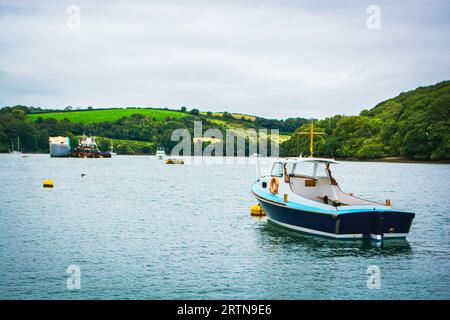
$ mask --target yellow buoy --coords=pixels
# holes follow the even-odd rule
[[[256,204],[256,205],[251,206],[251,215],[254,216],[265,216],[266,214],[264,210],[263,209],[260,204]]]
[[[53,180],[44,180],[43,185],[44,188],[52,188],[54,187],[54,183]]]

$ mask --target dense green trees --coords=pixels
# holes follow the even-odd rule
[[[255,126],[268,129],[278,129],[282,133],[291,133],[295,131],[299,127],[309,122],[309,120],[304,118],[290,118],[283,120],[273,119],[259,118],[258,116],[254,122]]]
[[[26,112],[20,107],[16,108],[8,108],[0,109],[0,152],[7,152],[12,149],[14,144],[14,149],[17,149],[17,137],[20,137],[21,150],[36,150],[38,145],[39,138],[42,133],[38,132],[32,124],[29,124],[24,121]]]
[[[450,81],[445,81],[435,85],[424,87],[420,87],[415,90],[403,93],[396,97],[383,102],[369,110],[363,110],[359,116],[336,116],[315,122],[316,127],[325,131],[327,135],[316,137],[315,149],[317,155],[350,158],[376,158],[390,156],[399,156],[412,159],[425,160],[450,159]],[[299,134],[299,132],[306,131],[308,124],[299,128],[290,140],[283,147],[287,155],[296,156],[301,153],[308,154],[309,138]]]

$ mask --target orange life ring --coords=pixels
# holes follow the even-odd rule
[[[270,181],[270,189],[271,193],[276,194],[278,193],[279,186],[279,182],[277,177],[272,177]]]

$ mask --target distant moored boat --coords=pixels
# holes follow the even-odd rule
[[[113,155],[118,155],[116,154],[118,153],[114,152],[113,141],[111,138],[111,143],[110,150],[109,154],[112,156]]]
[[[67,137],[57,136],[59,137],[49,137],[49,142],[50,156],[53,157],[68,157],[70,154],[70,139],[71,138]]]
[[[83,135],[77,147],[71,154],[72,157],[85,158],[97,158],[110,157],[109,152],[108,155],[104,155],[98,148],[95,137],[89,136],[91,137],[88,137],[83,134]]]
[[[158,147],[157,149],[156,156],[158,159],[162,159],[166,156],[165,151],[163,147]]]
[[[182,159],[178,159],[172,158],[174,159],[169,159],[165,160],[165,164],[184,164],[184,161]]]
[[[17,150],[14,150],[14,144],[12,141],[11,146],[12,148],[10,152],[9,153],[13,155],[22,155],[22,152],[20,150],[20,139],[21,138],[17,137]]]

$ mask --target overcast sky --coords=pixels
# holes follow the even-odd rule
[[[450,1],[258,1],[254,0],[236,1],[41,1],[0,0],[0,106],[21,104],[52,108],[76,107],[149,106],[176,108],[183,106],[205,110],[237,112],[277,118],[301,116],[321,118],[336,114],[358,114],[360,110],[372,107],[381,101],[422,85],[429,85],[450,78]],[[372,4],[378,5],[381,11],[380,29],[369,29],[367,8]],[[77,5],[82,13],[78,30],[74,11],[67,12],[69,5]],[[376,26],[369,17],[370,27]]]

